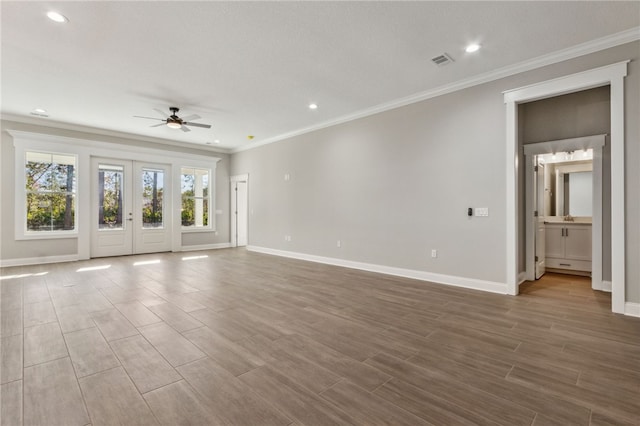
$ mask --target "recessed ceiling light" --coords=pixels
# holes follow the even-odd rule
[[[479,50],[481,46],[478,44],[472,43],[474,44],[469,44],[465,49],[465,50],[467,53],[471,53],[475,52]]]
[[[68,22],[68,19],[63,15],[55,11],[51,11],[47,12],[47,17],[53,21],[59,23],[63,23]]]
[[[311,105],[310,103],[308,107],[310,107],[308,108],[314,110],[318,108],[318,105],[314,103],[311,103]]]
[[[214,143],[218,144],[221,142],[219,141],[221,140],[217,139],[213,141],[215,142]]]
[[[42,108],[37,108],[30,112],[31,115],[41,117],[49,117],[49,116],[46,110]]]

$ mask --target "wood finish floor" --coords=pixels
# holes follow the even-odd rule
[[[638,425],[640,421],[640,319],[610,314],[610,295],[592,291],[586,278],[548,274],[539,282],[522,284],[520,297],[504,296],[229,249],[216,251],[107,258],[82,262],[3,269],[1,284],[1,425],[220,425],[382,425]]]

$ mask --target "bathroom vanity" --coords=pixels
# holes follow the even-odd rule
[[[573,221],[553,220],[545,221],[545,250],[546,266],[547,270],[557,270],[557,272],[585,274],[590,273],[592,268],[591,264],[592,254],[592,226],[591,222],[585,219]]]

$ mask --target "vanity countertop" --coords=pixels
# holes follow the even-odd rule
[[[544,222],[546,224],[553,224],[576,225],[592,225],[592,217],[574,217],[572,221],[564,220],[564,217],[558,216],[551,216],[549,217],[545,217]]]

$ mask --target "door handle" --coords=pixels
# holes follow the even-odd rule
[[[126,220],[130,221],[133,221],[133,218],[129,218]]]

